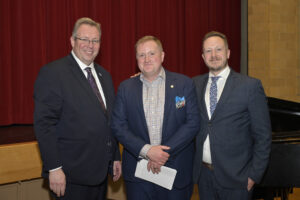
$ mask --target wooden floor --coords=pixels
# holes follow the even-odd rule
[[[289,200],[300,200],[300,188],[294,188],[293,194],[290,194],[289,196]],[[192,200],[199,200],[199,197],[197,187],[196,188],[195,186],[193,195],[191,199]],[[274,198],[274,200],[281,200],[281,198]]]
[[[290,195],[290,200],[300,200],[300,188],[298,188],[294,190],[294,194],[292,195]]]
[[[110,177],[108,180],[108,199],[119,200],[126,200],[126,193],[124,185],[124,182],[122,178],[118,181],[119,182],[113,183],[112,181]],[[294,188],[293,192],[294,193],[289,195],[289,200],[300,200],[300,188]],[[191,200],[201,200],[201,198],[199,198],[197,186],[195,184],[193,194]],[[282,200],[279,198],[274,198],[274,200]]]
[[[291,193],[289,196],[289,200],[300,200],[300,188],[295,188],[292,195]],[[273,200],[280,200],[280,198],[276,198]]]

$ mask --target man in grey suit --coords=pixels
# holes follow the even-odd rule
[[[212,31],[206,34],[203,40],[203,52],[202,56],[206,65],[209,69],[209,73],[195,77],[194,80],[201,114],[200,131],[196,138],[196,151],[193,174],[194,182],[198,184],[200,200],[221,200],[225,199],[236,200],[250,199],[252,194],[253,185],[260,182],[267,165],[269,157],[271,144],[271,131],[269,115],[266,97],[261,83],[259,80],[234,72],[228,65],[228,60],[230,56],[230,52],[226,36],[221,33]]]

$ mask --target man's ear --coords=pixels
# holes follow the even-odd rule
[[[73,36],[71,36],[70,39],[71,45],[73,49],[75,45],[75,40]]]
[[[227,52],[227,59],[231,58],[230,57],[230,49],[228,49]]]

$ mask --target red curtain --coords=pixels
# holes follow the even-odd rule
[[[0,0],[0,121],[0,125],[21,124],[31,124],[33,120],[33,85],[39,70],[43,65],[51,61],[67,55],[71,49],[69,38],[75,21],[81,17],[89,17],[101,23],[102,29],[101,52],[95,61],[105,67],[112,75],[116,89],[119,83],[138,71],[136,64],[134,47],[136,40],[145,35],[155,35],[161,40],[166,54],[164,67],[169,70],[185,74],[191,77],[200,74],[207,72],[201,56],[201,40],[205,33],[212,30],[224,32],[228,37],[231,51],[230,66],[238,72],[240,67],[240,0],[102,0]]]

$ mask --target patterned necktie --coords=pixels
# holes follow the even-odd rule
[[[217,105],[217,93],[218,95],[217,88],[217,82],[220,77],[221,76],[216,76],[218,77],[211,77],[212,82],[210,88],[210,110],[211,116],[212,116],[215,109]]]
[[[106,108],[100,93],[95,80],[94,76],[92,74],[91,69],[92,68],[88,67],[84,69],[86,70],[88,75],[87,78],[93,90],[99,101],[101,105],[101,106],[106,113]]]

